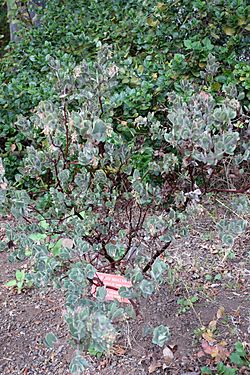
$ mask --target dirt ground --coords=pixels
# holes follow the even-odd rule
[[[224,253],[210,217],[204,211],[197,220],[193,217],[189,237],[176,239],[169,249],[165,259],[170,268],[164,283],[158,292],[149,299],[140,301],[141,316],[135,321],[128,321],[123,324],[117,343],[109,355],[98,360],[87,356],[91,368],[86,371],[86,375],[142,375],[146,374],[199,375],[201,366],[208,365],[212,369],[221,358],[227,363],[229,355],[237,341],[242,341],[249,350],[250,322],[249,266],[250,254],[250,232],[246,233],[236,241],[232,252],[224,260]],[[8,263],[8,252],[0,252],[0,375],[25,375],[69,375],[68,368],[73,350],[67,342],[67,330],[62,318],[64,309],[63,296],[59,291],[30,289],[18,294],[4,285],[7,281],[13,279],[16,269],[25,269],[25,262],[18,264]],[[169,326],[171,337],[167,344],[173,359],[164,360],[162,348],[157,347],[151,343],[150,329],[161,324]],[[57,334],[59,341],[53,350],[46,347],[44,337],[50,330]],[[246,375],[250,374],[250,370],[245,367],[237,373]],[[218,352],[216,356],[209,354],[208,348],[214,347]]]

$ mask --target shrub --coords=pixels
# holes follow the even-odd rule
[[[220,163],[229,161],[242,165],[249,156],[243,138],[234,123],[241,115],[240,103],[235,99],[225,99],[219,106],[210,94],[196,91],[195,87],[188,85],[184,99],[173,94],[169,99],[172,104],[167,118],[162,125],[151,112],[147,117],[137,117],[133,124],[133,138],[128,138],[114,130],[115,126],[110,91],[115,83],[118,69],[107,46],[99,50],[97,62],[88,64],[84,61],[70,70],[65,70],[57,60],[49,58],[49,63],[57,79],[55,90],[55,99],[41,102],[30,117],[19,116],[16,125],[32,143],[26,148],[26,157],[17,177],[20,187],[28,174],[32,189],[25,190],[11,184],[7,186],[2,163],[0,168],[1,186],[0,200],[3,212],[10,211],[16,219],[15,223],[6,225],[7,241],[0,246],[14,246],[10,259],[31,257],[31,270],[28,280],[38,287],[53,285],[63,290],[67,310],[65,317],[77,353],[71,364],[71,371],[76,372],[85,368],[86,362],[80,353],[84,349],[92,353],[103,353],[110,349],[116,337],[115,321],[138,314],[138,298],[151,296],[164,280],[163,275],[168,266],[161,258],[175,236],[183,232],[180,222],[184,222],[193,203],[197,202],[202,192],[198,187],[200,175],[204,178],[203,188],[209,189],[212,174],[217,176]],[[96,272],[113,273],[124,276],[132,282],[132,287],[120,287],[119,296],[131,302],[125,307],[116,301],[109,303],[105,300],[107,289]],[[160,326],[154,329],[153,343],[162,346],[169,336],[168,327]],[[145,154],[147,158],[141,161],[145,169],[136,169],[137,156]],[[49,345],[57,339],[52,333],[45,338]],[[96,287],[96,299],[92,294],[92,287]],[[43,134],[42,142],[36,135]],[[238,227],[243,228],[245,224],[238,223]],[[244,155],[238,161],[240,152]]]

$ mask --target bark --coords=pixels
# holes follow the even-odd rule
[[[46,3],[46,0],[31,0],[24,3],[20,1],[16,0],[7,0],[7,8],[9,24],[10,32],[10,40],[17,42],[20,38],[18,32],[22,23],[28,24],[30,26],[40,26],[40,22],[39,17],[37,13],[37,9],[41,7],[45,7]]]

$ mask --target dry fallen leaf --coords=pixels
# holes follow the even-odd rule
[[[74,243],[72,239],[68,238],[63,238],[62,241],[62,246],[66,248],[70,248],[69,249],[73,248]]]
[[[210,330],[208,330],[202,334],[202,336],[207,342],[211,343],[215,342],[215,339],[213,337],[213,332]]]
[[[214,320],[212,322],[211,320],[208,326],[209,330],[211,330],[213,332],[216,330],[217,322],[218,321]]]
[[[205,353],[212,356],[213,357],[214,357],[218,354],[218,350],[216,346],[214,346],[210,345],[207,341],[203,340],[202,343],[202,348],[204,352]]]
[[[204,357],[205,354],[204,351],[200,350],[202,351],[200,351],[197,353],[197,357],[200,358]]]
[[[202,344],[202,348],[205,354],[207,354],[214,358],[216,362],[222,361],[226,360],[229,356],[230,354],[228,350],[222,346],[218,344],[214,345],[212,345],[207,342],[203,340]]]
[[[174,345],[168,345],[168,346],[172,351],[174,354],[178,349],[178,345],[176,344]]]
[[[154,360],[150,365],[148,369],[149,374],[151,374],[155,372],[158,368],[162,367],[162,363],[160,361],[156,361]]]
[[[101,370],[105,368],[109,363],[109,362],[108,358],[103,359],[105,360],[100,361],[100,363],[98,367],[98,370]]]
[[[170,364],[174,358],[174,356],[173,351],[169,348],[171,347],[166,346],[163,350],[163,354],[164,360],[166,364]]]
[[[213,346],[215,347],[211,347],[210,353],[208,353],[206,354],[210,354],[212,358],[217,358],[219,354],[219,349],[217,345]]]
[[[16,144],[12,144],[10,148],[12,152],[14,152],[16,148]]]
[[[225,309],[223,306],[219,308],[217,312],[217,319],[219,319],[223,317],[225,313]]]
[[[126,349],[125,348],[118,345],[114,345],[112,349],[112,354],[114,354],[118,356],[122,356],[126,353]]]
[[[223,340],[219,342],[218,345],[223,346],[221,347],[227,346],[227,342],[224,340]]]

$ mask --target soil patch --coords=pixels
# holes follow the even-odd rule
[[[199,375],[201,366],[214,363],[210,356],[201,355],[202,342],[211,322],[216,321],[216,328],[213,333],[214,342],[224,342],[224,347],[230,352],[237,341],[248,343],[250,331],[249,265],[250,233],[246,234],[236,241],[232,254],[224,260],[224,252],[214,230],[214,226],[207,214],[203,213],[199,218],[199,222],[191,222],[193,228],[188,238],[179,238],[171,245],[165,259],[169,266],[169,271],[164,283],[156,294],[150,298],[140,302],[140,317],[135,321],[128,321],[123,324],[117,343],[109,355],[98,360],[89,356],[90,369],[85,372],[90,375],[124,375],[128,373],[132,375],[157,374],[182,375]],[[68,367],[73,351],[68,343],[67,329],[63,321],[64,303],[63,296],[59,290],[40,290],[30,289],[18,294],[3,285],[9,280],[13,279],[16,269],[25,269],[27,263],[14,264],[8,262],[8,253],[3,251],[0,255],[1,272],[0,280],[0,374],[22,375],[69,374]],[[170,364],[164,363],[162,349],[152,344],[151,339],[152,328],[161,324],[169,326],[171,337],[168,343],[169,347],[174,353],[174,358]],[[53,350],[46,347],[44,337],[51,330],[59,336],[59,342]],[[249,373],[247,369],[243,369],[242,375]],[[224,312],[217,320],[218,311]]]

